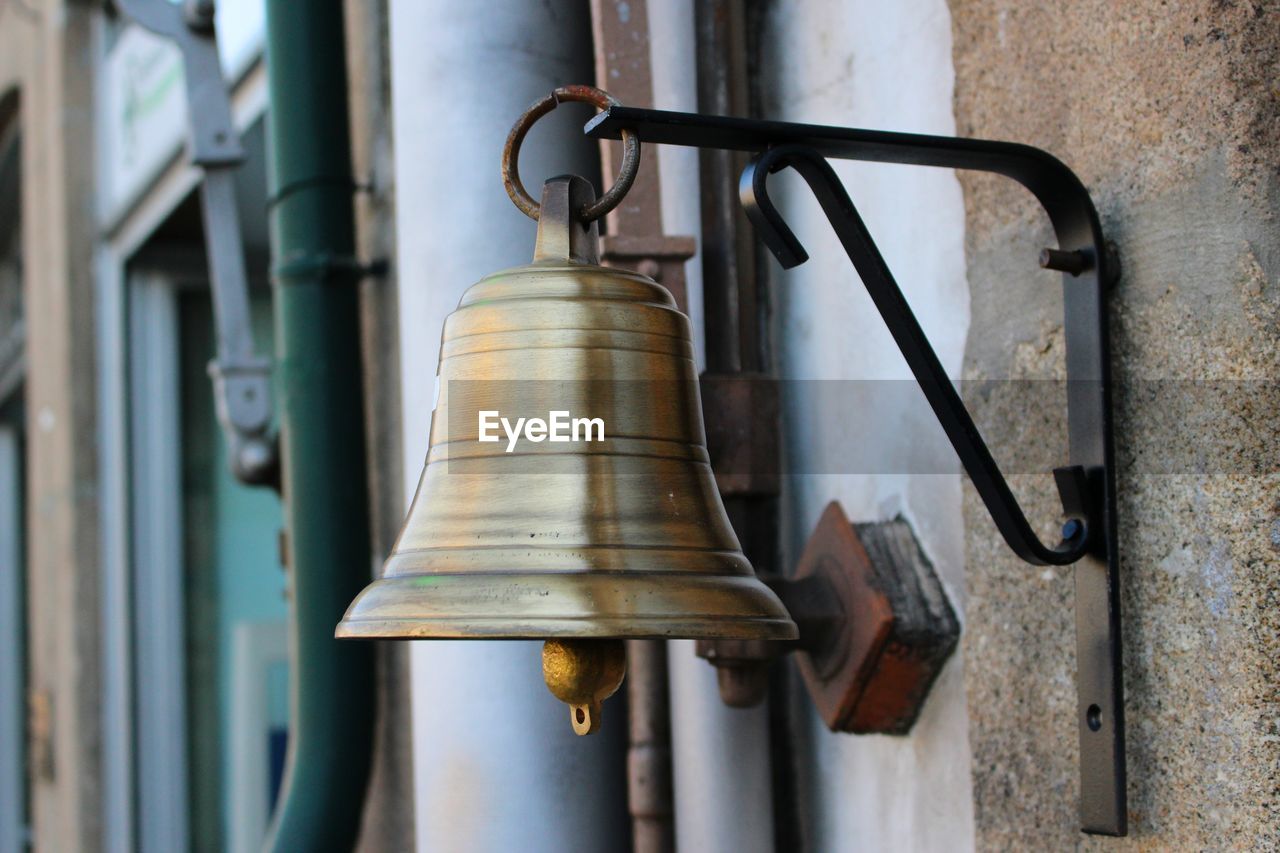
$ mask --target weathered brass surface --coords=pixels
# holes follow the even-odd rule
[[[708,461],[689,324],[667,291],[648,277],[597,265],[596,225],[576,222],[570,212],[581,208],[585,181],[565,178],[547,182],[534,264],[494,273],[469,289],[445,324],[428,456],[415,499],[382,576],[352,603],[336,634],[340,637],[395,638],[703,638],[792,639],[798,631],[778,598],[754,574],[726,517]],[[546,417],[554,410],[603,421],[603,440],[558,442],[519,436],[509,453],[505,432],[496,443],[479,442],[479,411],[499,411],[503,417]]]
[[[612,695],[621,684],[626,672],[626,653],[623,640],[596,640],[550,639],[544,643],[542,658],[544,679],[550,691],[561,701],[569,705],[572,726],[578,735],[593,734],[600,726],[603,700]]]

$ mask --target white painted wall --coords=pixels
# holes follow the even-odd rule
[[[714,668],[694,654],[694,641],[675,641],[669,644],[669,675],[672,722],[673,776],[677,849],[713,853],[765,853],[773,850],[773,823],[767,706],[744,710],[728,708],[720,701]],[[693,0],[669,0],[649,3],[654,101],[657,108],[697,112]],[[664,233],[692,235],[701,240],[698,151],[674,146],[649,146],[643,155],[659,159]],[[699,369],[705,369],[701,260],[697,254],[686,266],[690,315],[694,331]]]
[[[776,119],[953,135],[951,26],[946,0],[856,1],[841,4],[780,0],[771,6],[764,32],[765,114]],[[957,655],[937,683],[922,716],[909,738],[831,735],[814,715],[808,780],[812,813],[805,817],[816,850],[964,850],[974,845],[967,716],[961,664]],[[939,428],[897,388],[886,396],[871,384],[809,389],[804,403],[784,391],[784,442],[790,471],[837,472],[852,443],[870,443],[878,455],[911,456],[926,448],[958,473],[936,475],[815,473],[787,478],[784,517],[790,560],[794,560],[827,501],[839,499],[852,519],[866,521],[906,516],[960,607],[963,602],[963,546],[959,465],[949,456],[937,456]],[[970,312],[963,251],[964,211],[960,185],[951,171],[844,163],[836,166],[944,365],[959,378]],[[779,281],[779,355],[784,378],[905,380],[911,375],[820,211],[798,179],[792,178],[780,206],[813,259]]]
[[[512,207],[499,179],[499,155],[512,122],[529,104],[560,84],[592,80],[589,22],[585,3],[504,1],[475,4],[428,0],[391,0],[391,24],[397,193],[398,265],[406,505],[415,488],[426,452],[442,323],[465,289],[487,273],[531,260],[535,224]],[[624,717],[615,712],[599,735],[580,739],[572,733],[565,707],[551,696],[542,681],[539,644],[523,642],[423,642],[412,644],[412,672],[417,843],[420,851],[507,851],[614,850],[625,846],[629,831],[625,802]],[[583,113],[551,115],[532,132],[521,159],[524,180],[535,196],[543,178],[573,169],[594,175],[593,147],[578,136]]]

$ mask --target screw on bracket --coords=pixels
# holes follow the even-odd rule
[[[1092,267],[1092,262],[1089,256],[1079,250],[1067,251],[1050,248],[1041,249],[1038,261],[1041,268],[1064,272],[1076,276]],[[1107,240],[1104,246],[1106,260],[1104,285],[1108,287],[1114,286],[1119,281],[1121,268],[1117,246],[1113,241]]]
[[[1039,257],[1039,264],[1041,268],[1059,271],[1076,276],[1083,272],[1091,266],[1089,259],[1080,251],[1066,251],[1050,248],[1041,249]]]

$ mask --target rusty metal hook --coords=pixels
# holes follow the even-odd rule
[[[520,180],[518,166],[519,152],[525,136],[536,121],[564,102],[588,103],[602,110],[619,105],[618,101],[603,90],[588,85],[571,85],[558,88],[529,107],[512,128],[505,144],[502,159],[502,176],[505,189],[516,207],[535,221],[539,218],[540,206],[528,193]],[[615,208],[630,189],[638,171],[640,159],[640,142],[637,136],[629,130],[622,130],[623,158],[615,184],[597,200],[583,208],[577,215],[585,222],[590,222],[603,216]]]

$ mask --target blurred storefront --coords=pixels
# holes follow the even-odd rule
[[[233,481],[215,418],[206,367],[213,353],[211,311],[194,169],[183,159],[186,111],[180,58],[171,46],[104,9],[72,9],[64,27],[53,27],[54,5],[6,4],[0,36],[29,50],[26,76],[6,100],[0,178],[4,261],[0,300],[6,357],[2,364],[3,537],[5,630],[4,737],[22,747],[5,755],[0,843],[6,851],[24,849],[26,834],[42,849],[251,850],[261,845],[282,773],[288,722],[285,576],[279,558],[279,499]],[[267,242],[261,3],[223,3],[219,15],[225,67],[250,155],[238,187],[255,290],[253,310],[257,336],[269,344],[272,328],[265,259]],[[35,416],[42,433],[63,432],[82,462],[69,495],[48,480],[48,467],[34,467],[27,495],[47,493],[91,536],[39,579],[20,569],[24,537],[11,535],[27,526],[45,550],[64,545],[22,498],[24,427]],[[55,199],[48,199],[39,241],[22,229],[23,197],[43,196],[49,185],[23,183],[22,166],[57,156],[41,138],[39,120],[55,118],[60,108],[72,109],[77,119],[60,142],[84,174],[66,190],[86,218],[57,219]],[[22,279],[40,279],[47,267],[25,262],[20,247],[46,253],[59,238],[74,246],[75,270],[59,317],[41,312],[35,329],[25,323]],[[86,102],[70,107],[41,97],[42,45],[94,59],[84,74]],[[43,371],[58,348],[75,348],[92,368],[54,378]],[[66,648],[67,637],[37,627],[50,623],[80,625]],[[63,419],[48,396],[67,397],[74,416]],[[75,690],[63,693],[51,684],[74,672]],[[82,730],[81,738],[51,743],[71,725]],[[42,148],[21,156],[24,135]],[[77,590],[69,600],[58,590],[69,583]],[[36,589],[22,608],[27,585]]]

